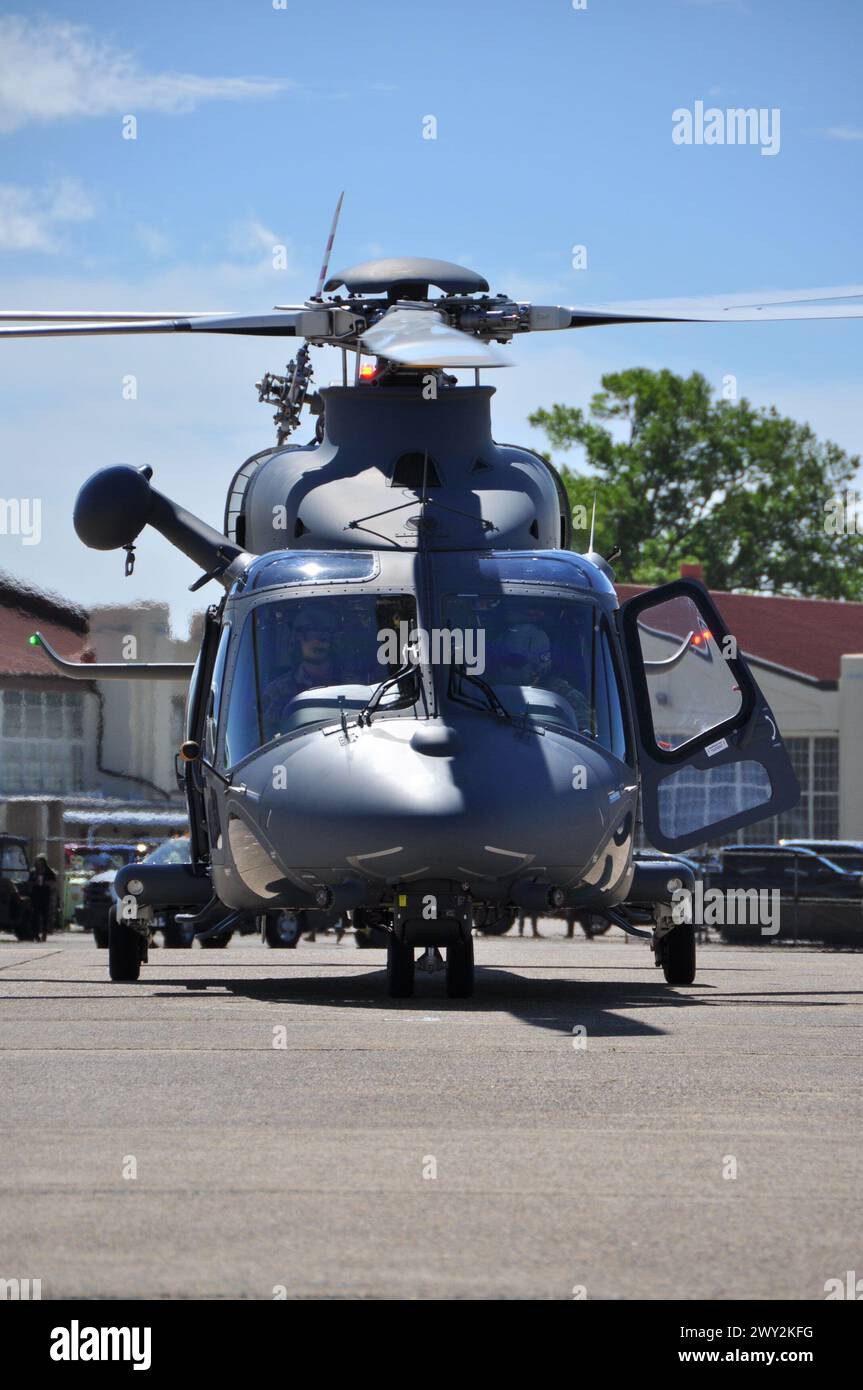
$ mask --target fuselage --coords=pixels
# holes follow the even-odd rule
[[[447,552],[351,551],[351,556],[308,550],[267,555],[258,560],[227,597],[205,754],[228,781],[208,778],[208,820],[214,889],[227,906],[258,910],[291,902],[300,907],[324,888],[340,893],[344,906],[376,905],[399,886],[446,882],[467,889],[475,902],[506,903],[527,884],[561,890],[567,904],[610,904],[624,899],[630,883],[638,782],[614,614],[618,602],[609,578],[586,558],[562,551]],[[375,690],[401,670],[404,674],[374,703]]]

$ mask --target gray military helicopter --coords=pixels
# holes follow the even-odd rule
[[[389,995],[412,995],[417,948],[431,969],[445,950],[447,995],[466,998],[474,988],[473,928],[504,930],[515,912],[570,908],[604,918],[649,942],[668,983],[686,985],[696,977],[694,925],[674,909],[677,893],[693,887],[692,869],[682,862],[633,860],[639,807],[648,842],[671,855],[792,807],[800,793],[775,719],[705,587],[681,578],[618,604],[610,555],[572,553],[570,508],[561,478],[542,455],[493,440],[485,369],[507,365],[500,347],[525,333],[627,323],[714,322],[862,316],[863,305],[833,302],[863,295],[863,287],[594,307],[535,306],[492,293],[481,274],[445,261],[415,258],[375,259],[326,278],[332,231],[317,291],[306,303],[259,315],[4,313],[0,336],[220,333],[305,340],[284,376],[265,375],[258,398],[276,406],[277,443],[246,460],[230,484],[222,533],[154,489],[151,468],[107,467],[84,483],[74,509],[75,531],[90,548],[125,550],[127,574],[144,528],[156,530],[202,570],[192,589],[214,581],[225,591],[208,612],[195,665],[70,664],[36,635],[55,666],[82,679],[189,679],[184,742],[178,763],[191,825],[191,865],[131,866],[117,876],[121,908],[110,926],[109,968],[114,981],[138,979],[154,911],[181,906],[203,941],[282,912],[322,921],[337,913],[386,942]],[[342,383],[313,391],[309,347],[341,349]],[[288,443],[307,404],[317,424],[307,444]]]

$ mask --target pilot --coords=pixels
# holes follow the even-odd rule
[[[262,711],[266,729],[277,729],[281,717],[292,700],[298,695],[313,689],[336,684],[339,678],[337,674],[334,647],[338,621],[336,615],[319,601],[304,605],[294,624],[292,635],[292,660],[288,669],[271,681],[263,692]]]
[[[498,644],[495,681],[507,684],[515,684],[548,690],[561,696],[572,706],[581,732],[590,732],[591,715],[589,702],[583,691],[560,675],[554,675],[551,644],[546,632],[536,624],[524,623],[506,629]]]

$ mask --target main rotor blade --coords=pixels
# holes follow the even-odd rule
[[[780,291],[738,293],[701,297],[688,297],[617,301],[604,307],[615,310],[631,309],[641,311],[708,311],[760,306],[785,305],[826,300],[833,301],[843,299],[863,298],[863,285],[844,286]]]
[[[94,320],[78,323],[0,327],[0,337],[95,336],[150,333],[199,332],[261,336],[280,336],[325,337],[330,333],[332,316],[327,309],[304,309],[291,312],[281,312],[250,316],[235,314],[152,320],[122,320],[106,322]]]
[[[188,319],[223,315],[229,311],[178,311],[154,312],[126,311],[19,311],[0,311],[0,322],[51,322],[55,323],[96,322],[131,322],[142,321]]]
[[[794,307],[771,306],[744,308],[738,307],[700,311],[696,310],[640,311],[600,306],[570,309],[570,328],[610,325],[616,323],[705,322],[742,322],[833,319],[863,317],[863,305],[834,305],[814,306],[808,304]]]
[[[450,327],[438,311],[395,307],[387,311],[379,321],[362,335],[360,344],[364,351],[410,367],[472,368],[503,367],[511,364],[497,347],[478,338]]]

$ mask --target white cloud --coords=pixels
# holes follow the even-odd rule
[[[94,208],[83,188],[77,181],[67,178],[42,190],[14,184],[0,184],[0,252],[33,251],[52,253],[59,249],[58,226],[88,220],[94,216]]]
[[[271,257],[275,248],[286,244],[278,234],[263,224],[256,218],[252,217],[234,227],[230,236],[230,249],[238,254],[263,253]]]
[[[172,250],[172,244],[169,237],[157,228],[141,224],[136,230],[136,235],[139,242],[150,255],[156,257],[164,257]]]
[[[844,126],[836,126],[827,129],[826,134],[830,139],[845,141],[859,141],[863,140],[863,129]]]
[[[295,85],[286,81],[249,77],[207,77],[184,73],[153,73],[140,69],[131,55],[99,40],[85,27],[58,21],[35,21],[15,15],[0,18],[0,132],[10,132],[32,122],[44,123],[67,118],[133,114],[148,110],[172,114],[188,111],[206,100],[237,100],[272,96]]]

